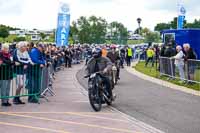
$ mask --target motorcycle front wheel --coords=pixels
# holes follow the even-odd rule
[[[101,96],[99,89],[95,88],[90,88],[88,91],[89,100],[91,105],[95,112],[96,111],[97,112],[101,110],[102,107]]]

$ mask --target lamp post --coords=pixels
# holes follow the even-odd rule
[[[140,31],[142,19],[141,18],[137,18],[138,26],[138,31],[140,35]]]

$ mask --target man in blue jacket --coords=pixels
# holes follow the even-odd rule
[[[28,99],[28,102],[31,103],[36,103],[40,102],[38,100],[38,96],[40,96],[41,82],[42,69],[45,65],[46,63],[45,58],[43,53],[44,51],[44,46],[41,44],[40,43],[37,47],[33,48],[30,52],[30,56],[32,61],[35,65],[30,66],[30,68],[28,74],[28,87],[29,95],[30,95]]]
[[[39,44],[37,48],[33,48],[30,53],[31,61],[32,59],[33,63],[38,64],[42,67],[44,67],[45,63],[45,59],[43,55],[44,50],[44,46],[41,44]]]

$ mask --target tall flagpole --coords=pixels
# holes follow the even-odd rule
[[[183,29],[184,25],[185,16],[186,14],[186,10],[184,6],[184,4],[182,0],[178,0],[178,6],[177,4],[178,8],[178,12],[177,25],[177,29]]]

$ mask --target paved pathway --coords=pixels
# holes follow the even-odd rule
[[[64,71],[59,72],[56,76],[56,80],[54,84],[54,88],[56,93],[56,96],[48,98],[51,100],[47,102],[43,99],[40,104],[28,104],[20,106],[13,106],[8,108],[4,108],[0,107],[0,133],[43,133],[47,132],[58,133],[121,133],[150,133],[154,132],[157,133],[161,133],[161,132],[139,121],[117,111],[115,109],[109,108],[105,106],[102,111],[97,113],[93,111],[89,104],[86,91],[79,85],[77,81],[76,76],[77,71],[82,67],[80,66],[75,66],[71,69],[67,69]]]
[[[121,79],[116,87],[117,98],[114,107],[126,114],[130,115],[135,118],[139,120],[149,124],[167,133],[200,133],[200,97],[196,96],[166,87],[151,82],[140,78],[133,73],[130,73],[125,70],[122,70],[121,75]],[[86,87],[86,82],[78,77],[83,74],[83,71],[80,71],[77,75],[81,84]]]

